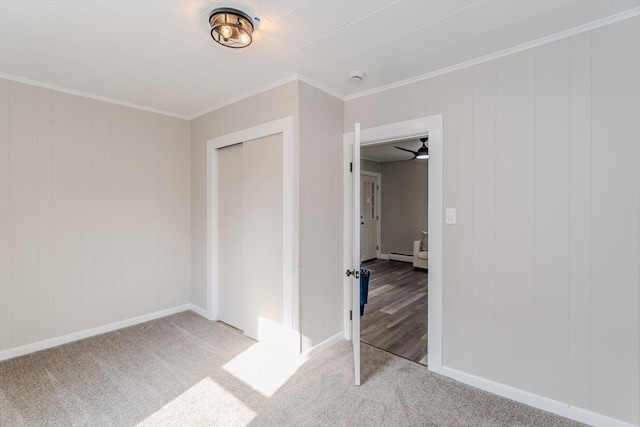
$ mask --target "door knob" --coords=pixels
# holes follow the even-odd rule
[[[353,275],[357,280],[359,277],[359,270],[354,269],[352,270],[347,270],[345,273],[347,277],[351,276]]]

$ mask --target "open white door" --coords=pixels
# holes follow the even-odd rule
[[[354,356],[355,385],[360,385],[361,381],[360,376],[360,282],[360,186],[360,124],[356,122],[355,127],[352,155],[352,211],[351,242],[352,240],[351,269],[346,272],[351,279],[351,301],[352,323],[351,321],[353,350]]]

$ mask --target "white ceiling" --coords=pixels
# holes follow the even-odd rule
[[[70,0],[64,1],[0,0],[0,76],[32,81],[107,98],[185,117],[194,117],[210,109],[282,81],[296,74],[343,98],[418,77],[593,22],[621,14],[637,12],[640,0],[248,0],[239,2],[146,0]],[[254,35],[254,43],[246,49],[228,49],[216,44],[209,36],[208,15],[213,7],[233,5],[248,8],[261,18],[261,23]],[[351,70],[365,70],[367,79],[359,83],[347,79]]]

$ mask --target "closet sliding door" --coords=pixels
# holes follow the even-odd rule
[[[282,133],[265,137],[218,149],[218,252],[218,303],[220,320],[243,331],[246,335],[259,341],[277,344],[284,340],[283,315],[283,191]]]
[[[243,174],[242,170],[243,160],[243,148],[242,143],[218,149],[218,218],[218,280],[220,284],[218,292],[218,305],[219,319],[224,322],[241,330],[244,330],[243,271],[244,267],[243,262]]]
[[[243,279],[244,283],[244,334],[261,342],[279,343],[281,338],[283,305],[283,209],[282,134],[276,134],[243,143],[243,162],[242,166],[243,184],[243,237],[244,259]]]

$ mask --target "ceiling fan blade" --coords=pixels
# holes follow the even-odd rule
[[[396,146],[394,146],[395,148],[408,152],[412,153],[415,157],[417,154],[417,152],[404,148]]]

